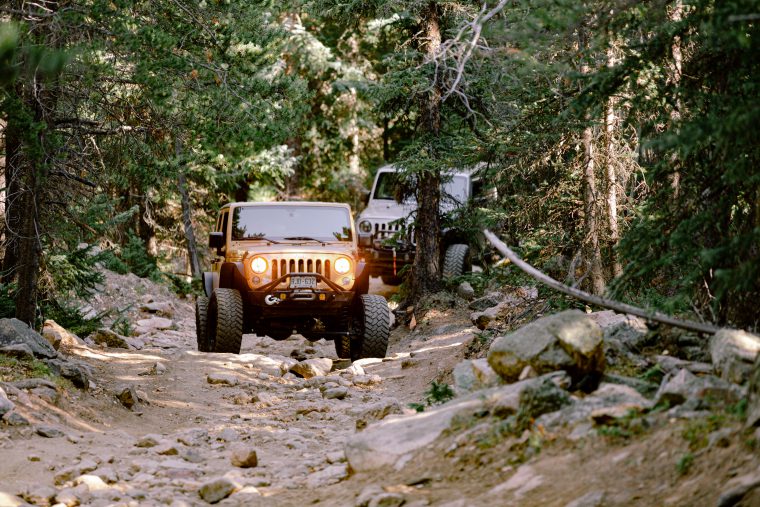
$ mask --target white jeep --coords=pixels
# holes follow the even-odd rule
[[[360,252],[370,267],[370,275],[375,277],[380,276],[385,284],[398,285],[401,281],[399,274],[404,267],[413,263],[415,252],[415,239],[411,224],[418,204],[413,196],[399,203],[394,196],[396,169],[392,164],[380,168],[375,177],[366,207],[357,218],[358,235]],[[466,206],[475,195],[482,195],[483,181],[476,175],[477,171],[450,171],[445,173],[441,191],[441,213],[454,212]],[[472,242],[459,231],[453,228],[442,230],[442,273],[445,278],[455,277],[471,270],[471,252]]]

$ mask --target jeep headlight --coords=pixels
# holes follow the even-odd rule
[[[334,267],[335,271],[339,274],[344,274],[349,272],[351,268],[351,262],[346,258],[340,258],[336,260]]]
[[[370,233],[372,230],[372,226],[370,222],[366,220],[364,220],[359,223],[359,228],[360,232],[366,233]]]
[[[255,273],[260,274],[264,273],[267,269],[267,262],[264,258],[260,257],[255,257],[251,262],[251,270]]]

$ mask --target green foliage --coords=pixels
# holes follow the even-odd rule
[[[691,453],[684,453],[678,460],[676,464],[676,469],[679,475],[686,475],[690,470],[694,462],[695,456]]]
[[[86,319],[77,308],[54,302],[49,302],[42,307],[41,311],[46,319],[51,319],[69,331],[81,337],[85,337],[102,327],[102,320],[105,315],[98,315],[90,319]]]
[[[54,376],[46,364],[36,359],[26,360],[21,360],[0,354],[0,381],[5,382],[10,382],[27,378],[44,378],[53,379]]]
[[[77,247],[48,256],[46,263],[46,271],[49,275],[52,283],[50,293],[62,296],[71,294],[82,299],[91,294],[97,284],[103,283],[103,275],[95,269],[100,259],[98,255],[93,254],[94,245],[89,245],[84,248]]]
[[[120,257],[124,264],[128,266],[130,271],[142,278],[149,278],[157,281],[160,280],[160,273],[158,266],[157,259],[148,254],[142,239],[130,232],[128,242],[121,248]]]
[[[425,393],[425,399],[428,405],[431,406],[442,404],[454,398],[455,394],[452,388],[446,383],[440,383],[435,380],[431,382],[430,387]]]

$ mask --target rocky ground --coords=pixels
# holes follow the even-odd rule
[[[753,364],[760,340],[750,334],[726,332],[714,340],[650,328],[641,320],[608,312],[543,315],[547,307],[532,288],[501,288],[479,300],[464,286],[458,296],[442,294],[399,313],[387,358],[349,362],[336,359],[332,342],[309,342],[298,335],[282,341],[247,334],[241,354],[199,354],[195,349],[193,302],[174,298],[166,289],[136,277],[109,274],[99,294],[86,304],[96,313],[119,307],[132,337],[102,330],[82,340],[49,321],[40,336],[14,321],[0,321],[0,359],[0,378],[0,505],[229,505],[448,506],[760,505],[760,461],[754,429],[755,403],[759,372]],[[25,379],[16,379],[21,364],[26,365]]]

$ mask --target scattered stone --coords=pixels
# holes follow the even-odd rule
[[[606,374],[602,377],[601,382],[604,383],[624,385],[634,389],[643,396],[651,398],[655,395],[660,385],[636,378],[613,374]]]
[[[455,391],[460,394],[466,394],[474,391],[496,386],[501,383],[501,378],[488,363],[487,359],[482,358],[471,360],[466,360],[457,364],[453,371]]]
[[[28,418],[16,411],[11,411],[4,414],[2,418],[4,422],[10,426],[27,426],[31,424]]]
[[[533,367],[529,365],[524,367],[518,378],[518,380],[525,380],[531,378],[536,378],[538,375],[536,371],[532,368]]]
[[[239,443],[232,446],[230,459],[233,466],[244,468],[249,468],[256,467],[258,464],[257,454],[255,449],[248,445],[243,443]]]
[[[136,389],[132,386],[124,386],[117,394],[118,399],[125,408],[131,409],[138,403],[139,399]]]
[[[6,413],[11,412],[15,408],[15,404],[9,400],[4,389],[0,386],[0,417],[4,416]]]
[[[76,388],[88,390],[92,381],[92,374],[90,368],[85,364],[62,358],[44,360],[46,364],[54,374],[70,380]]]
[[[740,505],[744,505],[742,501],[746,495],[756,488],[760,487],[760,475],[756,470],[755,472],[732,478],[726,484],[726,490],[720,496],[717,503],[717,507],[732,507]]]
[[[209,503],[216,503],[222,500],[241,488],[237,482],[227,477],[220,477],[206,482],[200,486],[198,493],[203,500]]]
[[[749,379],[753,365],[760,351],[760,337],[740,330],[722,329],[712,337],[710,344],[710,351],[715,372],[724,380],[739,384],[743,384]]]
[[[162,440],[161,436],[153,434],[147,434],[140,438],[134,445],[141,448],[149,448],[157,446]]]
[[[500,496],[508,492],[513,498],[518,499],[528,492],[538,487],[544,482],[544,478],[536,472],[532,466],[528,465],[522,465],[512,477],[505,482],[492,488],[488,493],[489,496]]]
[[[346,462],[345,453],[342,451],[334,451],[326,453],[326,461],[331,464]]]
[[[51,506],[57,493],[57,489],[47,486],[37,486],[32,489],[28,489],[21,494],[21,497],[28,503],[39,506]]]
[[[172,316],[174,311],[171,303],[167,302],[149,302],[141,305],[140,310],[147,312],[154,313],[168,317]]]
[[[90,493],[101,491],[105,491],[110,489],[108,485],[104,482],[102,478],[97,475],[84,474],[78,477],[74,480],[74,484],[78,486],[79,485],[84,484],[87,488]]]
[[[14,387],[20,390],[33,389],[39,387],[47,387],[52,389],[56,389],[56,384],[51,381],[47,379],[39,378],[32,378],[28,379],[23,379],[9,383]]]
[[[567,392],[560,388],[549,378],[544,378],[537,382],[532,382],[526,386],[520,394],[520,414],[524,417],[532,418],[534,419],[544,414],[557,411],[573,402]]]
[[[91,497],[89,490],[85,484],[82,484],[73,488],[66,488],[58,492],[55,497],[55,502],[66,506],[67,507],[74,507],[83,504],[87,504]]]
[[[712,376],[697,377],[684,368],[676,373],[667,375],[664,379],[655,397],[656,404],[667,402],[672,406],[678,405],[688,401],[693,404],[692,409],[707,409],[720,406],[727,406],[738,402],[744,395],[743,389],[731,383]]]
[[[75,478],[93,471],[98,468],[98,463],[90,459],[85,458],[77,464],[63,469],[54,475],[54,483],[57,485],[63,484],[74,479]]]
[[[133,332],[134,336],[138,336],[158,330],[164,330],[172,328],[174,326],[174,322],[168,318],[158,317],[155,316],[148,319],[144,319],[138,320]]]
[[[84,345],[84,341],[76,335],[70,332],[58,324],[53,320],[48,319],[44,322],[42,330],[42,336],[57,350],[69,350],[78,346]]]
[[[489,349],[488,362],[501,377],[508,382],[516,381],[525,367],[529,365],[539,374],[563,369],[569,373],[574,382],[578,382],[587,377],[600,377],[604,370],[605,360],[601,328],[591,319],[580,310],[570,310],[539,319],[507,335],[496,338]]]
[[[367,427],[370,423],[379,421],[392,414],[403,414],[403,407],[398,400],[391,398],[385,398],[374,403],[367,405],[357,413],[356,425],[357,432]]]
[[[40,386],[30,391],[30,393],[55,406],[60,400],[60,396],[57,390],[42,386]]]
[[[308,487],[315,488],[330,485],[339,482],[348,476],[348,471],[346,463],[340,463],[331,465],[317,472],[310,474],[307,478],[306,483]]]
[[[109,329],[101,328],[91,334],[90,337],[96,344],[100,344],[108,347],[115,348],[129,349],[130,345],[126,337],[122,336],[115,332]]]
[[[234,375],[222,373],[209,373],[207,376],[207,382],[210,384],[220,385],[235,386],[239,384],[238,378]]]
[[[56,438],[65,436],[64,432],[56,428],[49,426],[38,426],[36,429],[36,433],[41,436],[47,438]]]
[[[217,440],[228,442],[234,442],[240,440],[240,436],[238,432],[231,428],[224,428],[217,437]]]
[[[16,344],[0,347],[0,354],[3,355],[14,358],[24,361],[28,361],[34,359],[34,353],[28,345],[24,343],[20,343]]]
[[[657,365],[661,368],[663,372],[668,373],[675,372],[681,369],[685,369],[695,374],[713,374],[713,368],[712,364],[700,362],[689,361],[671,356],[667,355],[658,355],[654,357]]]
[[[330,371],[332,367],[332,360],[328,358],[314,358],[301,361],[291,367],[290,371],[301,377],[308,379],[318,376],[326,376]]]
[[[605,504],[605,491],[592,491],[568,503],[565,507],[603,507]]]
[[[26,344],[36,357],[45,358],[53,358],[57,356],[57,352],[49,342],[26,324],[19,320],[14,318],[4,318],[0,320],[0,347],[19,344]]]
[[[627,350],[638,353],[645,346],[649,337],[649,330],[644,319],[628,314],[619,314],[611,310],[589,313],[589,317],[597,323],[603,332],[603,338],[606,343],[611,342],[620,342]]]
[[[341,400],[345,398],[348,394],[348,388],[341,386],[339,387],[335,387],[324,390],[322,393],[323,398],[328,399],[336,399]]]
[[[504,296],[498,292],[490,292],[490,293],[480,298],[473,300],[469,305],[469,309],[476,311],[483,311],[487,309],[495,306],[501,302]]]
[[[457,288],[457,294],[464,299],[471,300],[475,295],[475,291],[471,284],[466,281],[462,281]]]
[[[342,374],[351,375],[365,375],[366,373],[364,369],[361,365],[354,363],[351,364],[351,365],[344,370],[343,370]]]

